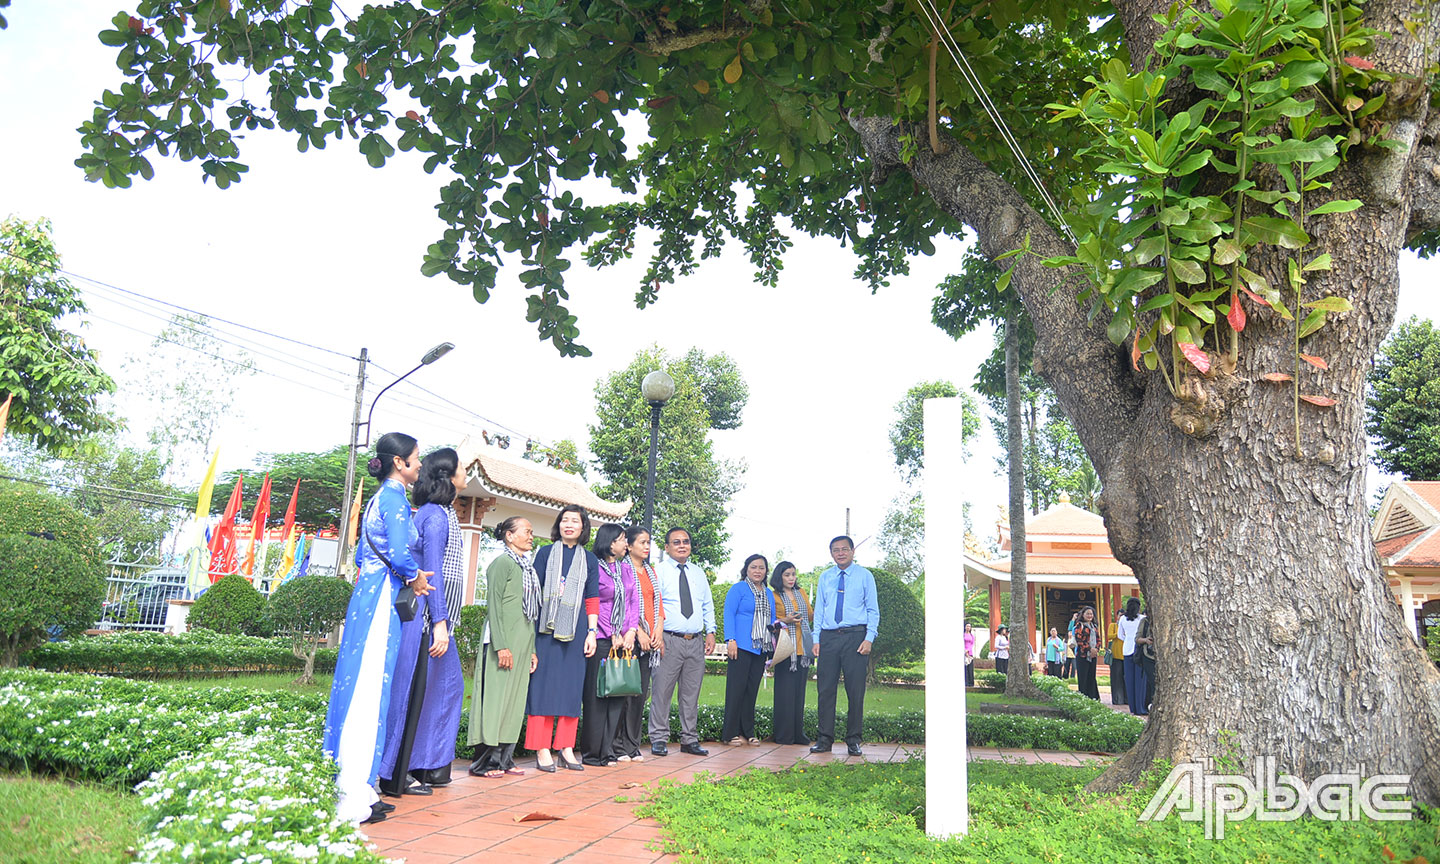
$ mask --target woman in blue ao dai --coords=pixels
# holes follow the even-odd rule
[[[376,445],[377,455],[366,468],[382,485],[366,507],[356,553],[357,581],[348,606],[327,713],[322,750],[337,761],[338,817],[361,824],[383,819],[388,805],[381,804],[374,788],[383,752],[385,722],[401,635],[400,619],[394,608],[395,596],[407,583],[420,598],[430,593],[429,572],[420,569],[408,548],[417,538],[404,488],[418,477],[420,461],[416,439],[400,433],[387,433]]]

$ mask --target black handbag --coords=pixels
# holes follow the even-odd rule
[[[397,594],[394,604],[396,612],[402,622],[410,622],[414,619],[418,611],[419,599],[410,585],[405,585]],[[368,531],[362,520],[362,529],[367,542],[374,553],[382,562],[390,572],[394,573],[394,568],[390,561],[381,553],[374,543]]]

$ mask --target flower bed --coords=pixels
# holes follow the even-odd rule
[[[58,672],[83,672],[134,677],[196,676],[236,672],[270,672],[303,669],[304,661],[295,657],[287,640],[218,634],[207,630],[197,630],[178,635],[149,632],[122,632],[111,635],[83,637],[41,645],[25,655],[24,663],[35,668]],[[333,649],[323,649],[317,654],[315,670],[319,672],[333,671],[337,652]]]
[[[333,862],[343,860],[378,862],[384,859],[366,850],[364,837],[349,823],[335,819],[334,764],[319,751],[326,698],[319,694],[260,693],[240,688],[180,690],[127,680],[18,670],[0,673],[0,765],[128,785],[143,779],[138,788],[151,812],[151,829],[138,846],[140,862],[209,861]]]

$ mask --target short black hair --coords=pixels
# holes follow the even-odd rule
[[[749,566],[757,559],[766,563],[766,569],[768,569],[768,559],[763,554],[755,553],[746,558],[741,570],[739,581],[746,581]]]
[[[1141,608],[1141,602],[1139,598],[1133,597],[1129,597],[1126,602],[1124,612],[1125,617],[1129,620],[1135,620],[1139,615]]]
[[[855,545],[853,539],[847,535],[839,535],[832,539],[827,548],[830,548],[840,541],[844,540],[853,552]]]
[[[787,559],[778,563],[775,567],[770,581],[772,587],[775,591],[779,592],[784,590],[784,583],[783,576],[787,569],[796,569],[795,565]]]
[[[613,523],[607,523],[600,526],[596,533],[592,551],[601,561],[610,562],[614,560],[610,550],[615,540],[624,534],[624,530],[620,525]]]
[[[679,527],[673,527],[668,529],[665,535],[665,542],[667,546],[675,533],[686,533],[687,539],[691,539],[693,544],[693,537],[687,529]]]
[[[559,512],[552,527],[551,540],[557,543],[561,542],[560,524],[565,514],[573,512],[579,514],[582,521],[582,531],[576,543],[581,547],[589,545],[591,533],[591,523],[587,512],[582,506],[575,504],[570,504],[564,506]]]
[[[636,541],[641,535],[650,536],[650,531],[643,526],[639,525],[631,525],[625,529],[625,534],[627,543],[633,546]]]
[[[445,506],[452,504],[457,494],[452,478],[459,466],[459,455],[453,448],[444,447],[427,454],[421,461],[421,469],[411,492],[412,501],[417,507],[429,503]]]

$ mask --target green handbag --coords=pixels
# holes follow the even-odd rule
[[[639,662],[631,651],[627,651],[622,655],[613,648],[607,658],[602,658],[597,679],[597,698],[608,698],[641,695],[641,675]]]

